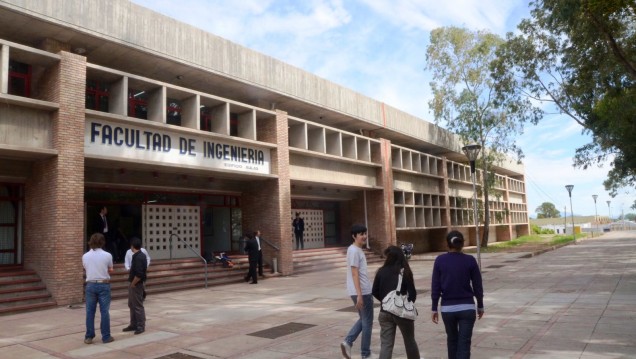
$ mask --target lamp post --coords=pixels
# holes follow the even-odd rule
[[[592,195],[593,199],[594,199],[595,207],[595,219],[597,230],[598,233],[598,218],[597,205],[597,201],[598,195],[594,194],[596,195]]]
[[[478,266],[481,270],[481,265],[480,252],[481,242],[479,234],[478,219],[477,203],[476,180],[476,174],[475,163],[477,159],[479,153],[481,149],[480,145],[473,144],[462,147],[463,151],[467,157],[470,163],[471,176],[473,185],[473,207],[476,236]]]
[[[575,232],[573,215],[572,200],[571,193],[574,186],[572,185],[566,185],[565,187],[567,190],[569,195],[571,208],[572,229],[573,231],[573,238],[575,241]]]

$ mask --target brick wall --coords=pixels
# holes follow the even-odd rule
[[[34,164],[32,174],[25,186],[25,206],[26,218],[24,246],[25,265],[36,270],[59,305],[64,305],[82,301],[83,270],[81,260],[85,241],[83,233],[84,203],[84,102],[86,63],[84,57],[66,52],[61,52],[62,59],[59,65],[48,70],[40,88],[42,98],[59,103],[60,109],[51,116],[52,125],[51,130],[53,147],[59,152],[57,157],[40,161]]]
[[[290,215],[291,207],[288,138],[288,124],[287,113],[278,110],[275,121],[262,121],[257,124],[257,131],[259,140],[276,144],[277,148],[271,151],[271,163],[272,173],[278,176],[278,178],[251,183],[244,193],[241,202],[243,229],[247,231],[261,230],[263,237],[278,247],[279,252],[267,245],[263,246],[265,260],[270,262],[273,257],[277,257],[278,265],[278,271],[284,275],[289,275],[293,273],[292,243],[290,239],[291,221]]]

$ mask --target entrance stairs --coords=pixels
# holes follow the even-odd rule
[[[41,280],[35,271],[26,269],[21,265],[0,266],[0,315],[50,308],[57,305]]]
[[[161,260],[152,260],[147,272],[146,291],[148,295],[158,293],[198,288],[203,288],[205,284],[205,268],[203,262],[200,258],[187,258],[185,259]],[[219,263],[215,264],[211,263],[207,264],[208,278],[208,286],[217,286],[225,284],[242,282],[249,266],[247,258],[244,254],[243,256],[229,256],[234,264],[234,268],[225,268]],[[111,294],[113,299],[128,297],[128,273],[125,269],[123,264],[119,263],[114,265],[114,272],[111,276]],[[263,269],[266,273],[270,272],[269,268]]]
[[[346,259],[347,247],[331,247],[327,248],[311,249],[293,251],[294,275],[325,270],[336,268],[347,268]],[[367,258],[367,264],[382,264],[384,260],[378,255],[371,251],[365,250],[364,252]]]
[[[56,307],[56,303],[35,271],[24,269],[21,265],[0,267],[0,315]],[[203,288],[205,284],[205,270],[202,260],[197,258],[170,260],[153,260],[148,270],[148,276],[146,284],[146,292],[150,295],[157,293],[176,291],[198,288]],[[310,249],[293,252],[294,275],[313,272],[346,267],[346,247],[331,247],[333,248]],[[226,284],[243,282],[249,266],[247,256],[231,256],[234,268],[223,268],[221,264],[208,263],[208,286],[218,286]],[[128,298],[128,274],[122,263],[114,264],[114,272],[111,276],[111,291],[113,299]],[[380,256],[365,250],[368,264],[380,264],[384,261]],[[268,277],[272,269],[265,263],[264,271]]]

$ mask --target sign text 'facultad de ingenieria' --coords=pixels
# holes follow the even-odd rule
[[[187,137],[144,129],[101,122],[89,121],[87,128],[85,145],[87,153],[103,152],[104,146],[108,147],[108,154],[116,156],[146,160],[160,161],[251,172],[269,173],[269,150],[246,145],[225,143],[196,137],[197,136]]]

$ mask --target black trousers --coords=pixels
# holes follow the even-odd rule
[[[261,276],[263,276],[263,256],[262,251],[261,249],[258,253],[258,258],[257,262],[258,270],[258,274]]]
[[[258,260],[250,260],[249,263],[249,268],[248,273],[246,277],[246,281],[247,280],[251,279],[253,283],[257,283],[258,279],[257,274],[257,270]]]

